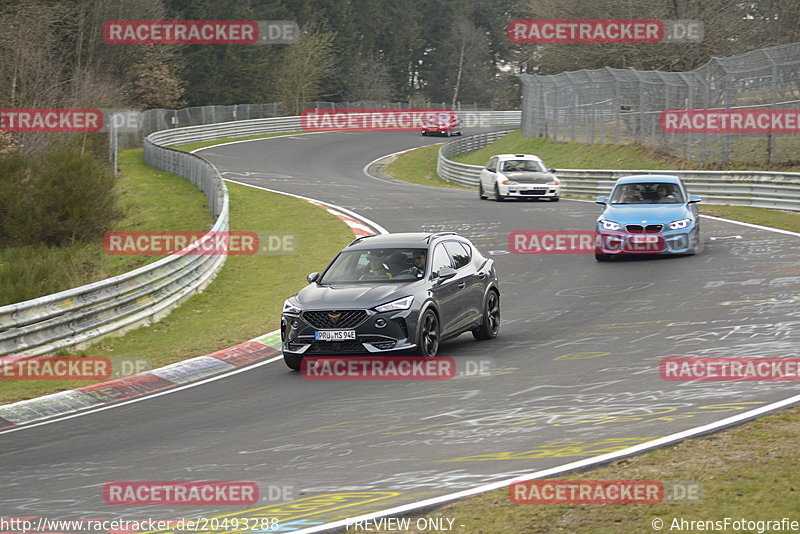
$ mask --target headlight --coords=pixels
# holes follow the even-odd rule
[[[678,220],[670,223],[668,226],[669,229],[674,230],[687,228],[690,223],[692,219],[686,218],[684,219]]]
[[[405,310],[410,308],[413,302],[414,296],[409,296],[399,299],[395,300],[385,304],[375,307],[374,309],[379,312],[384,312],[400,310]]]
[[[511,183],[510,181],[506,179],[506,180],[501,181],[501,184],[506,185],[512,184]]]
[[[556,185],[554,186],[560,185],[560,181],[557,178],[553,180],[555,181],[548,182],[547,185]]]
[[[292,300],[288,299],[284,301],[283,309],[283,313],[298,314],[302,312],[302,309],[291,301]]]
[[[621,229],[621,225],[615,222],[608,221],[604,220],[600,220],[599,223],[602,229],[607,230],[619,230]]]

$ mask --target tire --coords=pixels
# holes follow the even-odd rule
[[[303,356],[299,355],[289,354],[283,353],[284,361],[289,368],[298,372],[301,368],[301,364]]]
[[[553,202],[557,202],[561,199],[558,197],[551,197],[551,201]]]
[[[595,255],[595,259],[599,262],[606,262],[611,260],[610,256],[606,254],[596,252]]]
[[[480,200],[484,200],[487,199],[486,194],[485,196],[483,189],[482,184],[479,180],[479,191],[478,189],[479,194],[479,198]]]
[[[499,295],[496,291],[491,290],[487,297],[483,312],[483,321],[480,327],[472,331],[473,337],[477,340],[486,340],[496,338],[500,327],[500,304]]]
[[[463,131],[459,130],[456,135],[458,136],[462,136],[462,132]]]
[[[701,251],[702,253],[703,245],[700,239],[699,230],[697,230],[693,236],[693,246],[690,251],[687,255],[695,255]]]
[[[499,188],[496,183],[495,186],[495,199],[493,199],[497,202],[502,202],[506,199],[499,193]]]
[[[439,322],[437,315],[433,310],[428,309],[423,314],[418,324],[417,341],[417,353],[421,356],[433,358],[438,352],[440,335]]]

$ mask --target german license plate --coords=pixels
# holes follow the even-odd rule
[[[638,244],[645,244],[658,243],[658,235],[633,235],[632,238],[632,242]]]
[[[353,340],[357,339],[355,330],[326,330],[322,331],[315,331],[315,340],[320,341],[330,341]]]

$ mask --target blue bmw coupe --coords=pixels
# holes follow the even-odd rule
[[[595,201],[605,207],[597,220],[596,227],[597,237],[595,247],[595,258],[599,261],[606,261],[618,255],[641,254],[695,254],[701,250],[698,204],[701,200],[699,196],[689,195],[679,177],[671,175],[633,175],[618,179],[609,197],[601,196]]]

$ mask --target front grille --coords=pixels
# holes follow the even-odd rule
[[[343,311],[335,310],[329,311],[304,311],[302,317],[315,328],[320,329],[349,329],[354,328],[360,324],[369,316],[365,310],[345,310]]]
[[[625,226],[629,233],[660,233],[664,225],[660,224],[652,224],[644,226],[637,224],[630,224]]]
[[[528,190],[519,192],[523,195],[542,195],[546,193],[548,191],[544,190]]]
[[[362,353],[367,352],[362,343],[357,341],[346,341],[324,342],[314,341],[306,354],[311,354],[315,353],[320,354],[343,353]]]

